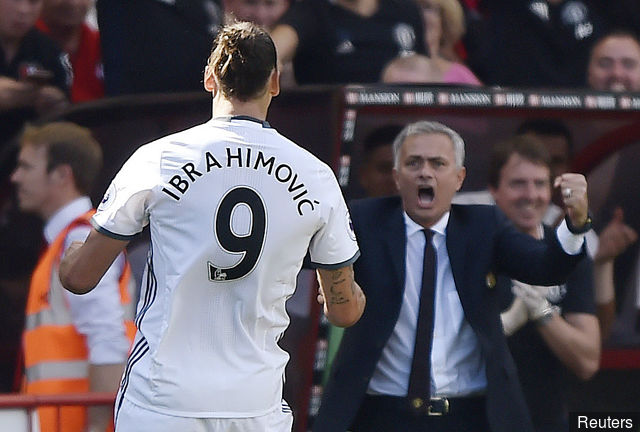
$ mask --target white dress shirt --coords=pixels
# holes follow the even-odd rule
[[[119,292],[119,280],[124,264],[124,255],[120,254],[94,289],[89,293],[82,295],[77,295],[65,290],[64,292],[69,306],[74,325],[79,333],[85,335],[89,352],[89,363],[96,365],[125,363],[130,345],[125,333],[124,318],[125,312],[121,304]],[[52,243],[56,238],[71,222],[91,209],[92,203],[88,197],[84,196],[74,200],[57,211],[46,223],[44,229],[44,235],[48,244]],[[90,226],[83,225],[75,228],[70,231],[65,239],[64,250],[74,241],[84,241],[91,230]]]
[[[486,386],[485,362],[481,354],[479,343],[472,329],[466,320],[454,281],[446,245],[446,228],[449,217],[448,212],[431,228],[434,232],[433,241],[437,257],[437,267],[433,342],[431,354],[431,395],[461,396],[483,392]],[[406,396],[412,360],[419,306],[419,298],[422,282],[422,274],[425,240],[422,227],[416,223],[405,212],[404,217],[407,237],[405,286],[402,305],[396,326],[384,349],[369,385],[368,393],[401,396]]]

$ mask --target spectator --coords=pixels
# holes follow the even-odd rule
[[[485,40],[477,51],[470,50],[467,61],[471,68],[484,83],[490,85],[540,87],[583,87],[585,80],[584,74],[591,45],[607,29],[595,6],[596,0],[485,0],[481,2],[486,9],[488,20],[485,30]]]
[[[424,39],[434,68],[437,72],[435,82],[462,84],[481,85],[481,83],[473,73],[465,65],[461,63],[455,49],[465,32],[464,12],[458,0],[416,0],[421,10],[425,30]]]
[[[295,79],[298,85],[309,84],[369,83],[378,82],[383,66],[397,55],[416,52],[424,54],[426,50],[422,39],[423,27],[417,7],[412,0],[338,0],[334,3],[323,0],[307,0],[293,4],[271,34],[278,50],[279,61],[284,64],[293,60]]]
[[[464,12],[461,5],[458,0],[416,0],[420,8],[425,29],[424,36],[425,44],[431,58],[441,58],[453,62],[460,63],[460,58],[456,51],[456,46],[465,34],[465,21]]]
[[[37,23],[37,28],[52,38],[69,56],[73,71],[73,79],[71,87],[71,102],[82,102],[104,97],[104,77],[99,34],[97,30],[92,29],[85,21],[89,8],[93,5],[93,0],[44,0],[41,16]]]
[[[97,9],[105,71],[105,89],[108,96],[161,92],[201,91],[202,87],[202,75],[205,65],[204,60],[210,52],[211,42],[223,20],[218,0],[97,0]]]
[[[289,8],[289,0],[223,0],[224,13],[238,20],[252,22],[261,26],[268,30],[272,30],[277,22]]]
[[[622,209],[618,209],[615,215],[602,230],[599,235],[592,231],[587,234],[587,242],[590,255],[594,262],[593,268],[595,301],[600,328],[600,333],[603,340],[608,339],[615,317],[615,304],[616,300],[614,278],[614,260],[637,240],[637,234],[634,229],[624,223],[624,217]],[[569,171],[573,145],[573,139],[571,133],[564,124],[555,120],[537,119],[524,122],[517,130],[518,134],[535,137],[543,143],[550,156],[550,167],[552,178]],[[548,206],[543,222],[548,225],[553,226],[563,217],[562,198],[559,194],[554,194],[552,203]]]
[[[587,79],[589,87],[595,90],[621,92],[635,92],[640,91],[640,40],[631,33],[623,31],[617,31],[608,34],[597,41],[592,49],[587,71]]]
[[[569,430],[569,424],[564,377],[568,371],[584,380],[589,379],[598,369],[600,354],[600,339],[598,322],[595,313],[591,260],[584,259],[568,277],[566,284],[548,287],[528,285],[502,276],[498,277],[498,291],[503,297],[501,318],[527,403],[537,432],[565,432]],[[543,144],[535,138],[524,136],[517,136],[498,144],[494,147],[489,167],[489,189],[498,206],[520,231],[538,239],[553,235],[553,229],[541,222],[551,199],[551,180],[550,157]]]
[[[42,6],[42,0],[0,0],[0,149],[20,130],[26,121],[31,120],[40,115],[61,111],[67,104],[67,93],[71,78],[71,73],[66,56],[62,54],[53,41],[34,28]]]
[[[442,61],[435,60],[426,56],[417,54],[413,54],[406,56],[399,56],[390,61],[383,69],[381,79],[382,83],[397,83],[402,84],[413,83],[418,84],[441,83],[459,85],[481,85],[480,81],[473,74],[470,70],[460,63],[454,63],[441,59]],[[446,63],[448,64],[444,72],[440,66]]]
[[[557,229],[557,234],[539,241],[517,231],[494,206],[451,206],[451,198],[461,187],[465,177],[463,140],[456,132],[439,123],[422,121],[407,125],[394,141],[394,178],[401,196],[367,199],[352,203],[351,216],[362,254],[354,264],[355,279],[367,294],[367,305],[364,315],[356,325],[345,330],[313,428],[314,432],[421,431],[512,432],[533,430],[499,318],[494,271],[536,283],[557,284],[573,269],[584,243],[583,234],[571,234],[568,228],[583,233],[588,227],[585,178],[577,174],[565,174],[556,180],[555,185],[573,191],[567,202],[571,217]]]
[[[603,229],[600,237],[601,243],[608,254],[616,256],[614,272],[615,276],[615,297],[615,307],[608,309],[609,322],[612,322],[610,334],[606,326],[604,336],[609,335],[608,342],[613,345],[640,345],[640,251],[638,243],[629,247],[637,238],[637,233],[640,229],[640,221],[637,200],[628,198],[637,196],[637,143],[623,148],[615,154],[609,163],[614,168],[610,184],[616,186],[610,188],[606,194],[606,201],[601,213],[604,220],[611,218],[611,223]],[[611,32],[597,41],[592,51],[587,72],[589,86],[595,90],[615,92],[640,92],[640,41],[632,32],[618,30]],[[630,187],[623,190],[617,186],[630,180]],[[623,223],[623,217],[627,219],[630,227]],[[602,236],[609,231],[606,239]]]
[[[361,165],[359,169],[359,182],[367,197],[376,197],[396,195],[397,191],[392,172],[393,170],[393,154],[392,145],[393,141],[402,129],[400,125],[386,125],[375,129],[368,134],[363,141],[363,151]]]
[[[44,234],[48,247],[41,256],[31,279],[27,304],[26,324],[23,339],[26,379],[26,394],[56,394],[93,391],[116,392],[133,333],[133,308],[130,302],[129,267],[122,253],[89,296],[76,296],[63,289],[58,276],[58,266],[64,250],[72,241],[84,239],[90,229],[89,219],[94,212],[87,195],[100,168],[102,158],[101,149],[88,130],[70,123],[53,123],[38,127],[28,127],[22,135],[18,165],[11,179],[16,184],[19,206],[22,211],[36,214],[45,221]],[[89,408],[88,427],[85,423],[85,409],[78,407],[62,407],[58,415],[57,408],[38,408],[41,432],[81,432],[87,430],[104,431],[111,420],[111,407]]]

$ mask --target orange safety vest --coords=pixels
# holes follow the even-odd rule
[[[88,361],[88,351],[84,335],[78,333],[72,322],[69,309],[58,274],[59,263],[62,255],[65,239],[73,228],[83,225],[90,225],[90,219],[96,210],[91,210],[76,219],[64,229],[42,255],[32,275],[27,302],[25,330],[23,336],[25,371],[25,392],[29,394],[54,394],[84,392],[89,392]],[[38,412],[41,432],[82,432],[86,422],[86,407],[66,406],[58,408],[52,407],[38,407]],[[121,303],[125,309],[131,310],[131,298],[129,292],[131,273],[130,267],[127,262],[119,280]],[[125,324],[127,336],[132,343],[135,333],[135,326],[132,319],[132,313],[125,313]]]

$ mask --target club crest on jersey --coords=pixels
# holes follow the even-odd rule
[[[105,193],[98,207],[98,210],[104,210],[108,208],[115,201],[116,193],[116,189],[115,184],[112,183]]]
[[[348,210],[347,210],[346,214],[347,230],[348,233],[350,238],[354,241],[356,241],[356,237],[354,229],[354,226]]]

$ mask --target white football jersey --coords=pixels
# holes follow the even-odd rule
[[[136,320],[138,331],[122,381],[120,395],[143,407],[172,415],[200,417],[251,417],[265,414],[281,405],[283,376],[288,356],[277,344],[289,322],[284,303],[294,292],[297,274],[308,249],[313,263],[320,267],[337,268],[353,263],[359,254],[348,211],[333,172],[313,155],[282,136],[265,122],[242,116],[216,119],[140,147],[124,165],[111,184],[93,220],[96,230],[114,238],[129,239],[150,223],[151,244],[147,270],[142,285]]]

